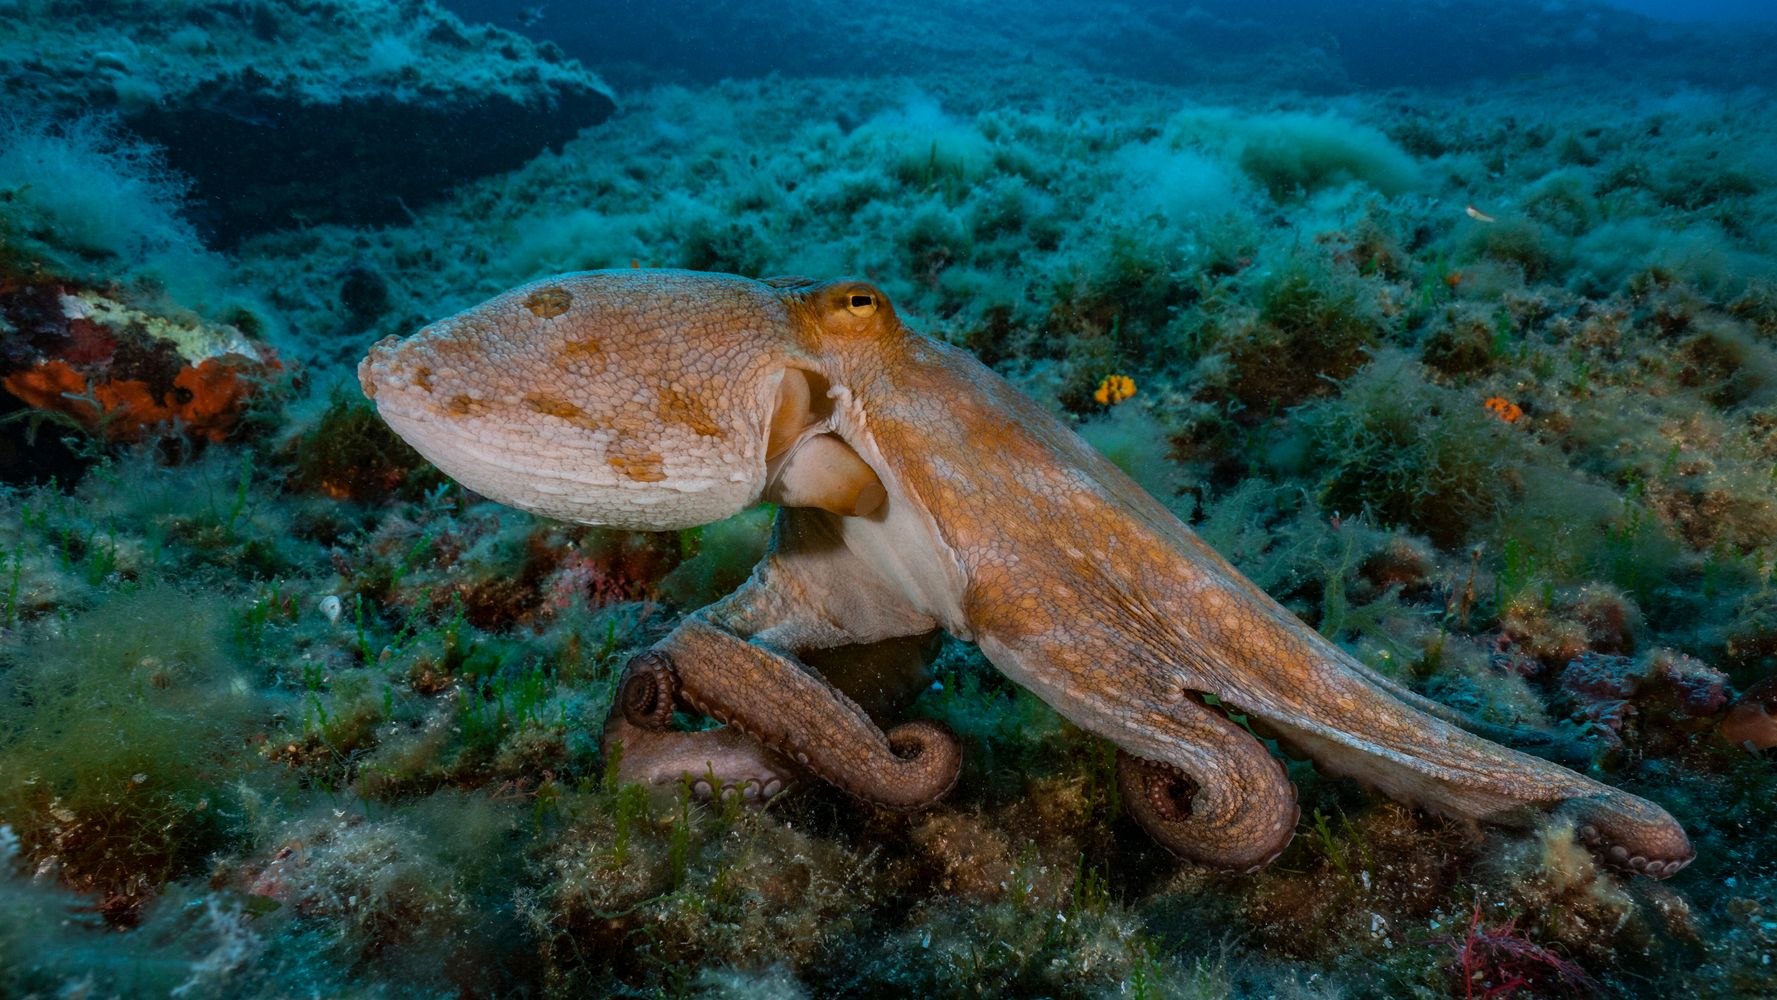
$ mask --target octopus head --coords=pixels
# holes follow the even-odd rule
[[[878,497],[866,488],[874,479],[849,450],[816,443],[830,410],[820,369],[825,337],[852,338],[900,326],[878,291],[856,282],[761,281],[725,274],[634,269],[573,273],[532,282],[401,338],[389,338],[374,346],[359,367],[360,385],[390,426],[444,472],[479,493],[519,508],[564,520],[642,530],[671,530],[717,521],[793,484],[804,488],[789,498],[816,506],[839,505],[846,514]]]

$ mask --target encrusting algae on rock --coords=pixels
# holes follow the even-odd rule
[[[0,386],[33,409],[68,417],[87,431],[113,442],[137,442],[170,426],[213,443],[227,439],[253,396],[278,378],[283,366],[269,347],[252,343],[239,329],[190,316],[180,319],[138,310],[92,292],[70,291],[49,286],[0,293],[7,312],[27,324],[24,343],[37,348],[35,362],[6,374]]]

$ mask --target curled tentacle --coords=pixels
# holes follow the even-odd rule
[[[1575,836],[1603,861],[1613,867],[1654,878],[1665,878],[1683,869],[1695,858],[1695,851],[1681,826],[1661,808],[1645,800],[1620,793],[1568,800],[1554,812],[1558,818],[1571,818],[1575,826]]]
[[[1275,760],[1249,761],[1250,769],[1231,764],[1199,782],[1176,765],[1139,758],[1120,749],[1117,754],[1119,791],[1130,814],[1155,841],[1182,858],[1211,866],[1251,872],[1269,863],[1289,845],[1299,816],[1294,787]]]
[[[633,657],[627,665],[619,689],[618,702],[624,718],[634,726],[651,730],[665,730],[670,726],[677,699],[678,684],[670,659],[660,652],[650,650]]]
[[[886,735],[892,753],[901,760],[919,763],[922,769],[935,776],[949,775],[948,784],[933,796],[933,800],[941,798],[952,790],[960,776],[962,754],[960,745],[954,734],[942,724],[928,720],[913,720],[891,728]],[[887,803],[880,803],[889,808],[903,808]]]
[[[989,659],[1077,723],[1118,746],[1118,785],[1131,816],[1149,835],[1179,857],[1210,866],[1250,871],[1266,864],[1290,844],[1299,817],[1295,789],[1278,761],[1258,738],[1207,700],[1199,689],[1178,684],[1167,668],[1144,659],[1145,651],[1124,651],[1128,669],[1110,669],[1103,665],[1120,651],[1118,633],[1077,634],[1072,642],[1007,644],[994,634],[981,635],[980,644]]]
[[[762,646],[741,639],[696,618],[690,618],[659,645],[670,656],[684,700],[694,708],[740,730],[855,797],[889,809],[913,811],[928,806],[950,791],[960,774],[961,750],[953,734],[940,725],[929,721],[909,722],[884,734],[855,702],[799,663]]]

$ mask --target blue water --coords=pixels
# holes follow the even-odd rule
[[[1656,0],[1611,0],[1613,6],[1659,19],[1678,22],[1699,21],[1755,23],[1777,20],[1777,6],[1762,0]]]
[[[568,52],[601,64],[629,64],[658,73],[704,79],[765,74],[888,72],[916,70],[947,61],[981,68],[1050,54],[1112,74],[1173,81],[1190,81],[1199,44],[1215,55],[1276,51],[1281,61],[1301,57],[1290,49],[1316,49],[1345,69],[1348,80],[1362,86],[1429,85],[1542,72],[1563,65],[1616,66],[1656,78],[1674,72],[1768,84],[1774,71],[1769,41],[1777,7],[1751,0],[1686,3],[1629,0],[1625,2],[1324,2],[1285,0],[1251,3],[1209,0],[1187,5],[1139,0],[1118,5],[1119,17],[1064,2],[1020,4],[988,2],[852,3],[810,7],[769,1],[730,8],[683,0],[583,8],[566,5],[532,5],[499,0],[446,0],[451,9],[559,42]],[[1677,54],[1689,65],[1680,71],[1657,65]],[[1755,28],[1753,37],[1715,28],[1725,25]],[[987,47],[962,56],[973,36]]]

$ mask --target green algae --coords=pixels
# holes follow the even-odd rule
[[[1426,380],[1423,372],[1399,356],[1382,356],[1343,385],[1338,400],[1308,408],[1297,419],[1310,441],[1307,454],[1310,465],[1325,470],[1320,477],[1321,503],[1333,511],[1365,511],[1383,524],[1402,527],[1449,548],[1456,546],[1475,533],[1486,530],[1515,496],[1514,478],[1533,460],[1533,446],[1481,408],[1479,401]]]
[[[1224,333],[1220,343],[1225,360],[1213,376],[1226,387],[1225,394],[1249,409],[1270,410],[1292,406],[1329,391],[1329,381],[1347,378],[1365,361],[1366,350],[1380,342],[1384,326],[1359,278],[1321,258],[1292,255],[1273,273],[1264,277],[1254,290],[1255,308],[1252,317]]]
[[[199,872],[208,855],[238,837],[242,814],[238,781],[226,747],[246,736],[260,696],[230,655],[222,603],[159,584],[110,598],[55,629],[42,622],[7,654],[4,698],[0,700],[0,809],[20,838],[25,857],[54,864],[62,883],[96,896],[107,918],[124,923],[165,884]],[[176,634],[166,634],[160,624],[178,622]]]
[[[412,500],[435,490],[446,482],[412,447],[395,435],[376,414],[373,406],[353,391],[336,390],[317,421],[291,442],[291,483],[295,488],[345,499],[370,500],[393,494]]]

